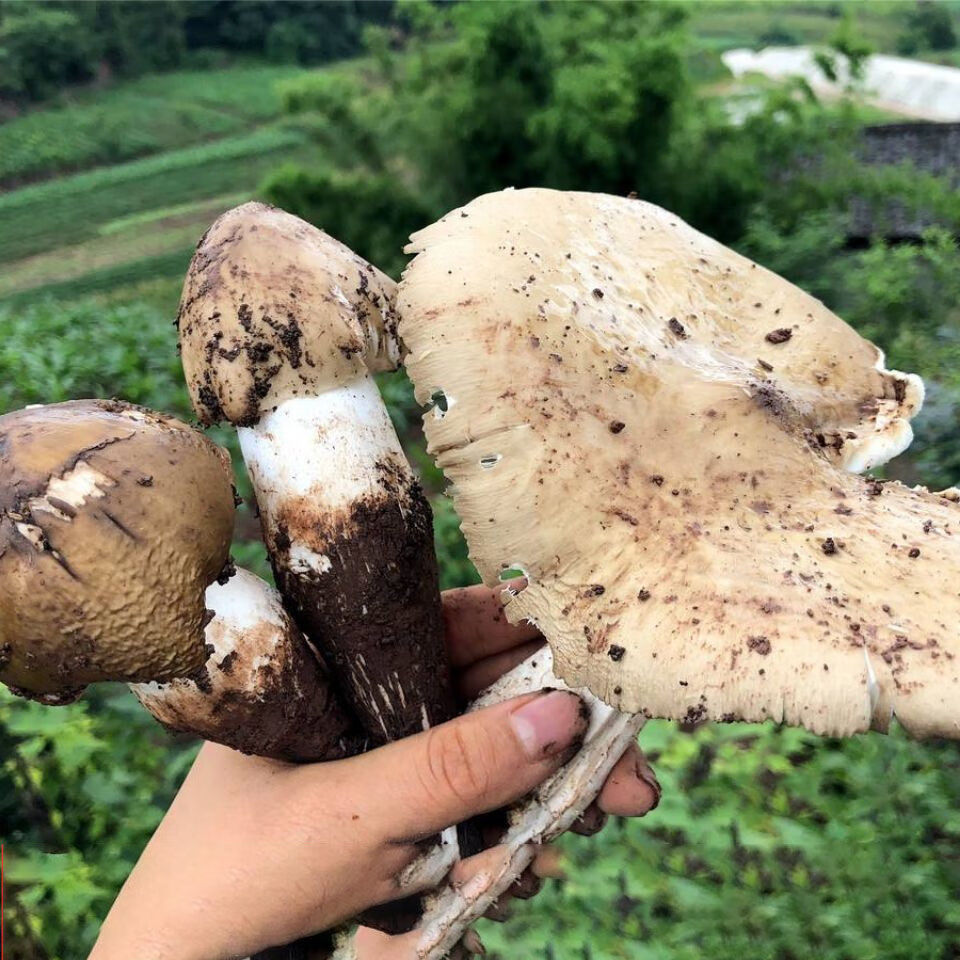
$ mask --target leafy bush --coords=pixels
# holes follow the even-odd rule
[[[5,333],[0,343],[0,413],[30,405],[79,398],[120,398],[189,418],[191,414],[176,351],[176,332],[169,319],[150,307],[134,304],[103,309],[95,300],[66,304],[48,299],[23,308],[0,307],[0,328]]]
[[[150,3],[122,0],[106,3],[87,3],[82,0],[6,1],[0,8],[0,97],[26,102],[45,98],[71,84],[113,74],[129,77],[211,59],[211,49],[226,54],[266,57],[278,62],[315,64],[356,54],[366,24],[382,22],[390,13],[391,0],[364,2],[357,0],[292,0],[283,4],[258,0],[156,0]],[[220,66],[223,58],[215,55],[212,60]]]
[[[86,80],[93,76],[94,70],[88,39],[82,35],[78,17],[69,11],[41,6],[18,5],[0,16],[0,96],[21,96],[28,99],[39,99],[49,95],[61,84]]]
[[[103,686],[89,692],[83,701],[56,710],[17,698],[0,685],[0,798],[7,858],[8,908],[5,914],[12,958],[73,958],[87,955],[99,924],[127,873],[161,818],[196,753],[196,745],[168,736],[123,687]],[[42,954],[30,946],[32,940],[42,944]]]
[[[906,55],[911,55],[921,51],[946,51],[957,47],[957,35],[954,23],[954,10],[946,4],[921,0],[911,6],[907,14],[905,30],[897,37],[897,52]]]

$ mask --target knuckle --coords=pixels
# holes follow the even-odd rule
[[[490,737],[481,729],[471,731],[468,736],[463,724],[456,723],[443,727],[432,728],[427,735],[424,768],[424,785],[429,793],[444,792],[459,802],[465,803],[484,798],[491,791],[496,767],[496,753]]]

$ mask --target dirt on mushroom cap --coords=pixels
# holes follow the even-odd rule
[[[263,412],[292,396],[308,396],[350,381],[365,370],[391,370],[397,363],[392,281],[346,247],[302,219],[261,203],[246,203],[227,212],[214,223],[200,241],[187,274],[177,319],[185,375],[196,413],[206,425],[224,420],[243,426],[252,426]]]
[[[0,417],[0,649],[4,650],[0,679],[21,694],[60,703],[78,696],[85,684],[98,680],[162,680],[191,674],[204,663],[204,590],[226,567],[234,512],[228,456],[194,429],[172,418],[116,401],[75,401],[23,410]]]
[[[960,736],[960,509],[944,497],[852,475],[902,451],[912,438],[908,421],[923,401],[918,378],[882,369],[882,354],[812,297],[648,203],[597,195],[525,190],[486,195],[415,235],[397,301],[408,367],[421,403],[442,391],[447,406],[424,417],[430,448],[448,476],[473,559],[488,583],[511,566],[526,571],[531,584],[507,606],[510,620],[534,619],[552,643],[559,675],[626,710],[690,720],[778,719],[835,735],[887,725],[893,712],[914,733]]]

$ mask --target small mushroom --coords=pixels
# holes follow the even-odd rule
[[[336,759],[358,753],[363,745],[336,694],[323,663],[284,609],[279,593],[255,575],[240,568],[226,583],[213,583],[206,591],[206,606],[215,614],[205,630],[207,657],[204,669],[192,677],[130,685],[141,704],[166,727],[226,744],[245,753],[292,762],[304,762]]]
[[[0,417],[0,649],[4,650],[0,679],[17,693],[55,705],[77,698],[88,683],[104,680],[128,681],[145,707],[165,726],[226,744],[238,750],[288,760],[332,759],[356,752],[362,743],[335,695],[322,664],[284,612],[275,591],[252,574],[233,570],[228,553],[235,514],[229,457],[196,430],[170,417],[117,401],[76,401],[30,408]]]
[[[888,482],[878,498],[858,473],[905,450],[924,391],[919,378],[883,368],[883,354],[812,297],[650,204],[600,195],[531,189],[488,194],[414,235],[397,302],[408,371],[423,404],[438,386],[457,399],[442,417],[424,416],[429,448],[448,477],[473,561],[489,584],[507,567],[523,569],[529,585],[506,604],[510,621],[535,621],[550,642],[559,678],[626,713],[684,720],[772,719],[835,735],[887,728],[894,714],[915,735],[960,737],[960,589],[960,511],[948,499]],[[422,957],[440,957],[484,898],[447,897],[428,916]],[[559,778],[519,817],[507,839],[513,851],[555,829],[541,814],[572,781]],[[519,299],[513,291],[533,261],[538,265],[536,297]],[[583,751],[600,763],[611,733],[590,730]],[[758,375],[756,359],[776,347],[776,368]],[[925,518],[943,535],[923,537],[921,553],[911,559]],[[495,897],[523,857],[486,889]],[[479,469],[478,457],[496,452],[495,468]],[[581,781],[578,802],[591,797]],[[602,281],[603,300],[590,292]],[[627,426],[611,437],[612,422]]]

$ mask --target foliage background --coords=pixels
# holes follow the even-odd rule
[[[403,267],[402,245],[408,232],[485,190],[532,184],[627,193],[658,202],[808,289],[885,348],[892,365],[924,374],[930,391],[913,450],[890,467],[890,474],[937,488],[960,475],[960,204],[955,185],[903,169],[866,168],[856,160],[861,126],[887,117],[858,106],[856,96],[822,104],[803,85],[730,80],[717,54],[729,46],[819,42],[857,56],[875,48],[956,64],[956,3],[687,4],[648,3],[280,4],[169,0],[162,4],[0,2],[0,187],[0,411],[80,396],[118,396],[190,418],[171,326],[181,277],[195,240],[220,210],[256,194],[319,224],[396,275]],[[960,753],[954,743],[912,743],[900,734],[833,741],[770,726],[732,725],[691,730],[655,722],[642,735],[665,788],[662,805],[645,823],[617,822],[595,839],[565,839],[569,873],[502,927],[484,923],[483,936],[496,957],[764,960],[960,959]],[[191,761],[197,745],[165,734],[120,687],[103,686],[73,706],[50,710],[0,692],[0,833],[8,857],[7,947],[16,960],[79,957]],[[433,499],[443,585],[475,579],[439,476],[424,452],[408,383],[400,373],[380,382],[391,413]],[[923,211],[931,225],[921,244],[888,244],[884,220],[892,202]],[[241,509],[234,552],[240,562],[267,573],[253,517]],[[851,248],[846,233],[852,195],[872,203],[875,231],[868,244]]]

